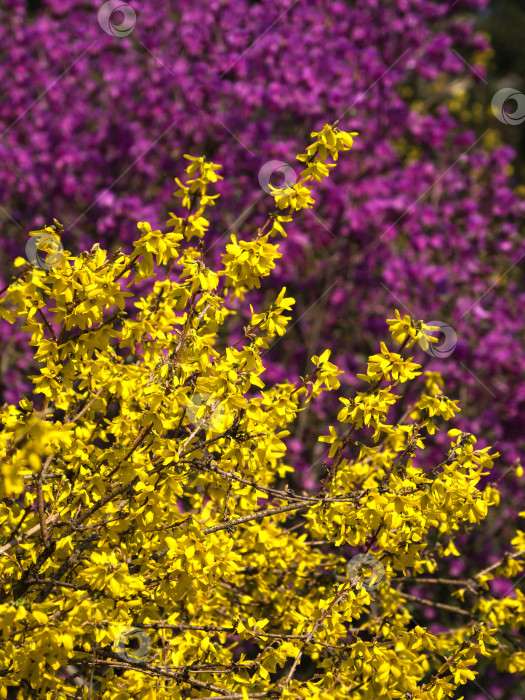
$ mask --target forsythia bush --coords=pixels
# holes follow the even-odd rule
[[[285,333],[293,300],[282,290],[268,309],[254,313],[235,344],[224,347],[223,322],[273,268],[280,254],[273,240],[295,211],[312,206],[311,185],[325,178],[354,135],[327,124],[299,159],[304,168],[295,184],[273,191],[276,206],[252,240],[230,239],[220,271],[209,270],[204,259],[205,211],[218,197],[208,192],[220,166],[193,157],[176,194],[187,216],[171,215],[165,234],[139,222],[140,237],[131,256],[118,251],[110,258],[97,246],[75,258],[65,250],[61,263],[48,270],[24,269],[1,296],[0,314],[12,322],[22,317],[41,369],[32,379],[39,408],[29,399],[1,407],[0,697],[27,698],[312,698],[397,698],[429,700],[451,697],[472,678],[480,655],[511,672],[525,670],[525,653],[514,640],[525,623],[525,596],[492,598],[487,581],[496,576],[512,577],[524,569],[525,533],[519,532],[500,562],[453,588],[455,599],[441,603],[404,593],[407,580],[434,581],[439,559],[459,555],[453,539],[467,527],[480,523],[499,496],[495,486],[477,488],[496,455],[476,447],[475,436],[452,429],[450,451],[427,473],[418,466],[418,455],[441,421],[453,418],[459,407],[445,395],[439,374],[425,373],[420,400],[407,406],[397,388],[423,374],[403,349],[435,341],[431,327],[398,314],[388,321],[397,351],[382,343],[362,375],[363,389],[352,398],[343,397],[336,425],[318,439],[329,444],[325,479],[318,494],[298,494],[284,487],[289,471],[283,441],[289,424],[323,392],[339,390],[338,371],[327,351],[312,358],[312,372],[297,383],[265,387],[262,358],[273,339]],[[151,292],[137,301],[134,319],[124,309],[129,287],[158,275]],[[442,615],[442,631],[433,633],[414,621],[414,611],[427,605]],[[49,227],[49,236],[57,238],[60,227]]]

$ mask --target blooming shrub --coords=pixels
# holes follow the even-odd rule
[[[299,382],[265,383],[262,354],[288,328],[293,301],[283,288],[270,306],[252,312],[239,340],[231,345],[221,331],[236,306],[270,275],[281,252],[274,240],[297,210],[311,208],[313,182],[327,176],[326,162],[352,146],[354,135],[326,124],[300,159],[298,181],[273,191],[275,205],[266,223],[250,240],[232,237],[217,271],[204,263],[202,230],[208,228],[207,209],[216,202],[208,187],[220,179],[217,164],[193,156],[176,193],[187,215],[172,216],[164,233],[141,221],[133,254],[108,254],[98,245],[78,257],[65,250],[61,262],[44,269],[25,267],[0,299],[0,314],[10,323],[21,317],[41,368],[32,378],[35,397],[2,407],[0,442],[2,543],[0,547],[0,697],[34,698],[248,698],[277,697],[441,700],[475,677],[478,658],[484,657],[503,671],[523,672],[525,658],[516,641],[525,621],[524,595],[493,597],[486,583],[497,576],[511,578],[524,569],[525,535],[520,530],[496,564],[461,581],[445,603],[406,593],[408,582],[447,584],[438,574],[446,558],[459,555],[454,540],[467,527],[479,525],[499,498],[495,486],[480,487],[480,478],[491,469],[496,452],[477,448],[475,435],[451,428],[452,443],[441,461],[425,471],[421,459],[429,436],[458,412],[457,402],[444,395],[439,373],[425,372],[404,351],[433,344],[432,326],[399,314],[388,321],[396,349],[382,343],[360,375],[361,388],[351,399],[342,394],[338,420],[318,438],[331,449],[322,486],[314,495],[283,488],[290,471],[283,440],[293,422],[326,392],[338,393],[342,374],[326,349]],[[400,388],[422,380],[421,395],[400,420],[392,422],[389,410],[401,401]],[[147,279],[155,281],[152,292],[136,300],[134,314],[124,312],[129,289]],[[441,624],[439,631],[418,623],[420,608],[436,610]],[[47,241],[46,261],[58,253]],[[47,233],[55,239],[61,234],[58,223]]]

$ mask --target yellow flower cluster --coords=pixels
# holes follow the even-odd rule
[[[176,194],[189,215],[170,219],[171,232],[155,231],[144,221],[132,255],[94,248],[47,271],[33,269],[14,281],[0,299],[0,315],[13,322],[21,319],[35,349],[34,395],[0,408],[0,698],[78,699],[284,698],[378,700],[457,698],[457,688],[476,677],[476,661],[483,656],[508,672],[525,671],[525,655],[512,639],[525,626],[525,597],[519,593],[495,599],[486,583],[496,576],[516,577],[524,569],[525,535],[520,530],[499,563],[452,587],[446,604],[411,594],[411,582],[446,587],[439,575],[447,557],[460,556],[454,538],[482,520],[499,499],[495,486],[479,487],[495,456],[489,448],[475,449],[476,437],[453,429],[450,450],[430,472],[422,469],[419,458],[427,437],[458,412],[456,402],[445,396],[439,373],[421,374],[419,365],[382,343],[361,378],[369,385],[352,397],[341,396],[343,408],[321,443],[329,443],[325,478],[319,492],[299,495],[281,485],[290,471],[284,441],[293,422],[322,392],[340,390],[339,371],[327,350],[312,358],[313,370],[296,384],[265,385],[262,355],[272,340],[285,333],[293,301],[283,289],[268,309],[254,311],[238,342],[225,345],[225,321],[235,315],[234,297],[241,298],[271,272],[280,253],[268,241],[296,211],[313,203],[309,184],[327,176],[340,151],[351,148],[353,135],[327,124],[300,158],[306,164],[296,186],[274,193],[276,211],[251,240],[231,239],[220,271],[209,270],[191,237],[201,240],[210,224],[203,214],[218,196],[207,194],[220,166],[193,157]],[[389,321],[394,341],[408,345],[427,336],[428,326],[398,315]],[[381,564],[377,587],[372,589],[360,572],[347,573],[352,548]],[[424,378],[421,397],[395,417],[401,398],[395,388]],[[162,264],[169,270],[125,313],[131,286],[156,277]],[[425,607],[433,607],[445,631],[430,633],[422,621]],[[296,673],[302,659],[314,670],[309,677]]]

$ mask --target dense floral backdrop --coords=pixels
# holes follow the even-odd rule
[[[450,111],[466,79],[484,75],[482,55],[487,41],[474,33],[465,11],[483,8],[484,0],[450,3],[415,0],[387,3],[362,2],[265,3],[140,3],[132,32],[122,39],[103,32],[97,18],[98,3],[49,1],[41,12],[29,18],[23,2],[5,2],[1,15],[3,91],[9,95],[0,108],[2,169],[0,181],[4,279],[10,275],[13,256],[23,253],[27,231],[58,217],[66,227],[68,245],[75,249],[96,241],[113,248],[130,242],[140,211],[155,226],[163,226],[168,213],[162,203],[171,191],[181,153],[203,151],[223,164],[232,184],[222,187],[230,213],[212,222],[211,240],[242,226],[255,226],[270,204],[257,179],[266,161],[287,159],[309,131],[333,116],[360,132],[356,158],[345,161],[334,180],[351,183],[343,190],[330,182],[321,193],[321,217],[305,216],[282,246],[281,280],[294,287],[303,313],[316,302],[282,344],[288,361],[301,364],[321,338],[336,338],[340,365],[354,371],[368,350],[386,311],[398,306],[452,325],[458,337],[454,354],[433,363],[464,387],[462,395],[480,416],[478,427],[497,440],[508,461],[519,457],[520,419],[524,389],[517,386],[521,368],[520,265],[506,272],[523,254],[517,222],[524,209],[509,178],[510,149],[494,147],[496,119],[480,138],[464,129]],[[281,362],[274,369],[276,379],[284,370]],[[19,388],[5,377],[13,395]]]

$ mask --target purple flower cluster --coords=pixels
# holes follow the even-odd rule
[[[258,170],[273,158],[294,165],[291,155],[302,149],[310,131],[340,117],[344,127],[360,131],[352,157],[343,160],[334,177],[318,192],[318,209],[305,215],[282,244],[284,256],[275,284],[285,283],[298,300],[299,322],[281,344],[287,363],[271,362],[268,380],[281,379],[290,370],[304,370],[309,357],[327,344],[335,348],[335,360],[352,375],[385,331],[384,319],[397,306],[427,320],[438,319],[454,327],[459,341],[451,357],[431,360],[429,367],[444,371],[448,391],[475,409],[476,420],[468,425],[498,444],[507,461],[517,458],[523,446],[521,421],[524,399],[520,309],[523,297],[518,264],[525,250],[516,225],[524,210],[509,180],[510,149],[483,149],[483,139],[461,129],[446,105],[447,90],[435,90],[435,100],[418,100],[423,88],[447,80],[448,84],[474,76],[458,54],[484,50],[486,41],[475,34],[465,12],[482,9],[487,0],[461,0],[455,4],[425,0],[294,3],[290,1],[248,3],[225,0],[136,3],[136,25],[124,39],[113,36],[101,27],[98,2],[48,0],[38,14],[28,17],[25,1],[7,0],[0,11],[0,31],[3,92],[10,96],[0,104],[0,198],[3,246],[1,265],[7,278],[13,257],[23,253],[27,232],[57,217],[65,224],[67,249],[79,250],[95,241],[113,248],[133,241],[137,219],[163,227],[182,153],[203,153],[223,165],[223,206],[214,221],[210,259],[223,247],[216,242],[231,226],[255,226],[272,201],[258,187]],[[3,379],[12,400],[21,384]]]
[[[74,252],[96,241],[113,248],[133,240],[139,218],[163,227],[182,153],[203,153],[223,165],[223,204],[212,225],[210,260],[222,247],[216,243],[230,227],[257,225],[272,201],[258,187],[258,172],[272,158],[293,164],[292,155],[302,149],[310,131],[340,117],[344,126],[361,132],[351,158],[344,159],[333,178],[318,191],[318,209],[305,215],[282,244],[284,256],[275,284],[286,284],[297,299],[300,319],[278,349],[287,362],[272,362],[267,375],[270,381],[304,370],[310,356],[326,345],[335,348],[335,360],[352,375],[385,332],[384,319],[397,307],[427,320],[438,319],[454,327],[459,341],[451,357],[431,360],[428,367],[444,371],[448,392],[461,398],[472,428],[494,442],[509,462],[518,457],[523,446],[521,419],[524,404],[521,307],[524,297],[517,263],[525,252],[516,224],[525,209],[513,191],[508,169],[513,153],[505,148],[486,150],[483,139],[461,129],[446,105],[447,90],[435,90],[436,99],[417,99],[430,85],[473,78],[461,55],[485,49],[485,40],[476,35],[466,15],[485,6],[487,0],[461,0],[456,3],[419,0],[296,3],[290,0],[252,3],[224,0],[136,3],[136,26],[122,39],[101,28],[98,2],[48,0],[37,14],[30,17],[22,0],[7,0],[0,11],[0,36],[3,92],[10,97],[0,105],[0,207],[3,244],[1,266],[6,279],[14,256],[23,254],[27,232],[57,217],[66,227],[65,245]],[[21,383],[7,373],[7,399],[14,399]],[[18,340],[4,336],[14,353]]]

